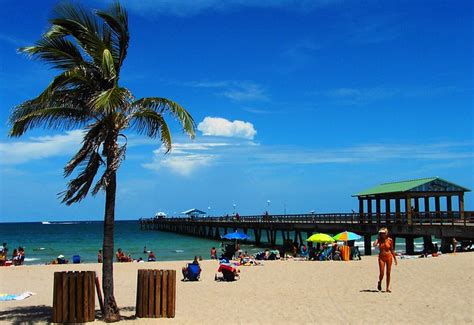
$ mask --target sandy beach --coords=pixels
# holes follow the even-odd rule
[[[386,323],[448,324],[473,323],[474,297],[474,253],[453,254],[436,258],[399,260],[399,265],[394,267],[392,275],[392,293],[376,292],[376,285],[378,273],[376,256],[364,257],[362,261],[340,262],[277,261],[265,262],[265,266],[241,267],[241,280],[231,283],[217,282],[213,280],[217,265],[217,261],[202,261],[203,274],[199,282],[178,282],[176,318],[158,320],[162,322],[202,324],[225,319],[226,323],[317,323],[356,324],[380,323],[382,319]],[[63,265],[8,267],[0,269],[0,293],[36,292],[34,296],[22,301],[0,302],[0,322],[5,323],[40,322],[47,323],[50,318],[52,302],[53,275],[54,271],[73,270],[94,270],[100,274],[100,264],[83,264],[79,265]],[[153,319],[133,319],[135,302],[137,268],[180,269],[184,262],[144,263],[115,264],[116,299],[128,323],[148,323]]]

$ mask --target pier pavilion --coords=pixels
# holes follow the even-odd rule
[[[444,210],[447,216],[452,217],[455,213],[460,219],[464,219],[464,193],[471,190],[437,177],[433,177],[396,182],[384,183],[353,195],[359,198],[359,213],[362,217],[366,215],[371,218],[374,214],[378,220],[383,213],[388,216],[394,211],[397,218],[401,217],[403,212],[407,220],[403,220],[409,225],[413,224],[413,218],[422,214],[428,215],[433,211],[438,218]],[[453,209],[452,198],[457,198],[457,209]],[[441,204],[442,199],[445,204],[443,209]],[[434,209],[432,203],[434,200]]]

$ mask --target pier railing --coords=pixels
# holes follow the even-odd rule
[[[456,212],[414,212],[410,214],[404,212],[396,213],[366,213],[362,214],[358,213],[338,213],[316,214],[300,214],[278,215],[259,215],[237,216],[207,217],[174,217],[144,218],[140,219],[140,223],[174,222],[207,223],[211,222],[216,223],[238,222],[247,223],[296,223],[300,224],[309,223],[320,224],[318,223],[333,224],[381,224],[424,225],[439,225],[474,226],[474,212],[470,211],[466,211],[462,213]]]

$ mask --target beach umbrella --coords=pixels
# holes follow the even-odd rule
[[[361,236],[355,233],[347,231],[345,231],[333,236],[333,238],[334,240],[339,241],[347,241],[358,240],[362,237]]]
[[[222,239],[235,240],[244,240],[249,238],[249,236],[243,233],[241,233],[236,231],[232,233],[228,233],[221,237]]]
[[[332,237],[327,234],[323,233],[317,233],[315,234],[314,234],[307,239],[307,241],[311,242],[322,243],[334,242],[335,241]]]

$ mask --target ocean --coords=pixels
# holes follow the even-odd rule
[[[63,255],[71,261],[73,255],[79,255],[82,262],[97,262],[97,252],[102,247],[103,229],[103,221],[87,221],[77,222],[67,221],[65,222],[52,222],[46,225],[40,222],[22,223],[0,223],[0,244],[4,242],[8,244],[9,259],[14,248],[21,246],[25,248],[26,264],[42,264],[49,263],[59,255]],[[146,260],[147,255],[143,253],[144,246],[153,251],[159,260],[163,261],[178,260],[192,260],[194,256],[201,256],[205,259],[209,258],[209,249],[214,246],[219,249],[221,242],[216,240],[212,240],[166,232],[147,230],[141,230],[138,221],[115,221],[115,250],[121,248],[127,254],[131,254],[134,259],[141,257]],[[242,249],[247,250],[251,255],[263,249],[252,245],[242,245]],[[405,241],[398,239],[396,243],[396,251],[405,251]],[[416,250],[421,251],[423,247],[421,238],[414,242]],[[360,249],[363,254],[363,241],[355,242]]]

